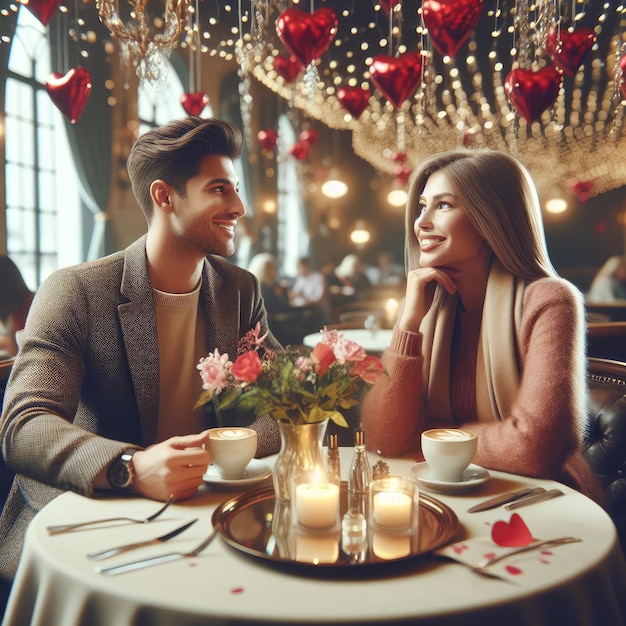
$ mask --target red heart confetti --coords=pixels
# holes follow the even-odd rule
[[[244,592],[244,588],[242,587],[238,587],[231,589],[231,593],[234,594],[240,594]]]
[[[469,549],[468,545],[463,543],[464,544],[456,544],[452,546],[455,553],[460,554],[465,551]]]
[[[304,66],[308,66],[313,60],[318,58],[327,50],[337,31],[338,21],[335,11],[329,7],[322,7],[311,13],[293,8],[287,9],[281,13],[276,22],[276,30],[281,40],[285,46]]]
[[[504,521],[498,521],[493,525],[491,536],[495,544],[499,546],[514,547],[525,546],[533,542],[533,536],[523,520],[517,513],[514,513],[508,523]]]
[[[474,29],[481,15],[483,0],[423,0],[422,7],[423,20],[429,32],[433,45],[441,55],[453,57],[469,37]]]
[[[506,565],[505,569],[508,573],[514,576],[522,575],[523,571],[521,569],[515,566],[511,565]]]
[[[89,97],[92,86],[90,75],[88,71],[81,67],[71,68],[65,75],[55,72],[51,73],[46,80],[46,89],[52,101],[57,107],[70,121],[73,125],[80,118]]]

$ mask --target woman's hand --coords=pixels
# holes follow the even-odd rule
[[[429,308],[432,301],[436,284],[440,284],[450,295],[458,291],[453,279],[460,275],[459,271],[437,268],[423,267],[408,272],[407,279],[405,301],[403,310],[398,324],[400,329],[418,333],[421,323]]]
[[[166,500],[171,493],[177,501],[194,496],[202,482],[203,476],[212,460],[210,452],[204,448],[208,437],[207,430],[202,433],[184,436],[176,436],[137,452],[133,456],[132,462],[135,475],[132,489],[146,497],[157,500]]]

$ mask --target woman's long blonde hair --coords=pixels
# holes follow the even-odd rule
[[[450,180],[454,191],[475,229],[485,240],[500,263],[513,274],[525,280],[557,275],[548,255],[539,201],[536,188],[528,172],[515,158],[501,151],[481,149],[460,149],[437,154],[422,163],[412,176],[408,196],[405,223],[406,233],[405,250],[407,271],[419,268],[419,247],[414,230],[414,225],[419,213],[419,200],[428,179],[433,173],[443,170]]]

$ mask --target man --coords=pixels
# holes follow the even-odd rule
[[[269,329],[258,283],[252,275],[219,257],[233,255],[236,220],[245,215],[233,163],[242,151],[242,132],[227,122],[191,116],[145,133],[132,148],[127,165],[133,191],[148,223],[148,233],[126,249],[108,257],[55,272],[40,286],[20,341],[20,349],[6,393],[0,431],[2,454],[16,476],[0,521],[0,574],[10,581],[18,563],[23,533],[36,512],[64,489],[91,496],[101,490],[127,490],[157,500],[188,498],[195,494],[212,459],[207,449],[203,409],[192,409],[202,388],[196,365],[200,357],[216,349],[235,358],[238,340],[259,322],[263,333]],[[264,449],[257,449],[257,456],[279,449],[278,431],[270,418],[253,423]],[[271,333],[265,341],[279,347]]]

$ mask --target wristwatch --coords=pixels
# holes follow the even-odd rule
[[[126,489],[131,486],[134,478],[134,472],[132,464],[132,458],[137,449],[129,449],[122,453],[122,455],[111,463],[107,471],[107,478],[110,485],[116,489]]]

